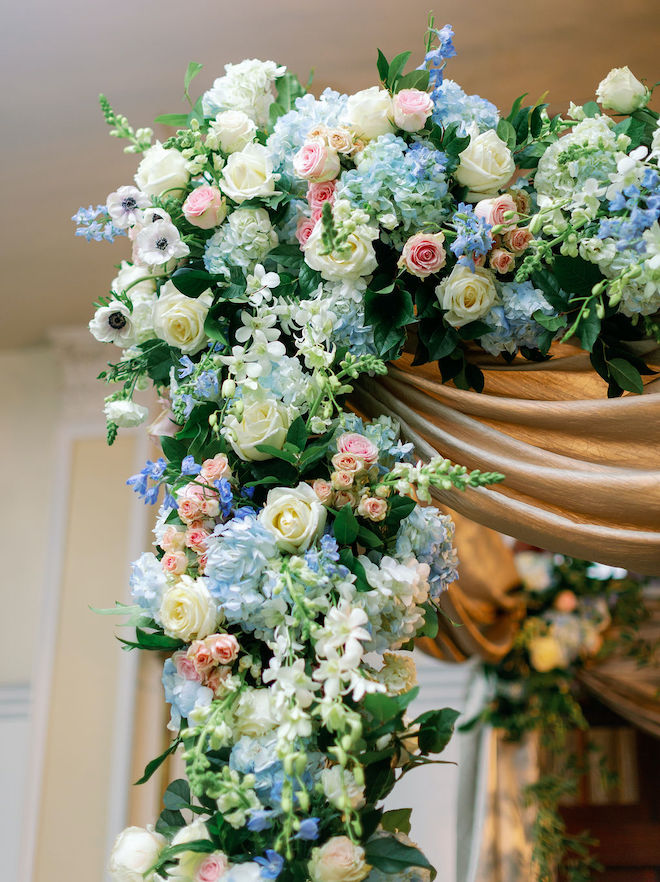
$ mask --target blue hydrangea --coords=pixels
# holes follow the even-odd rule
[[[172,659],[167,659],[164,665],[162,680],[166,700],[171,706],[171,718],[168,728],[174,731],[178,731],[183,719],[187,719],[194,709],[209,706],[213,698],[213,693],[211,689],[201,685],[198,681],[189,680],[179,674]]]
[[[424,229],[438,229],[447,213],[446,199],[448,191],[445,169],[447,162],[445,154],[437,150],[429,142],[419,141],[409,146],[403,139],[393,134],[386,134],[369,142],[360,156],[358,167],[342,174],[337,190],[337,199],[346,199],[354,206],[365,211],[377,222],[387,215],[395,217],[398,225],[392,232],[385,230],[381,234],[384,241],[390,241],[400,249],[410,236]]]
[[[492,355],[497,355],[504,351],[514,354],[521,347],[533,349],[538,348],[545,330],[531,317],[537,309],[548,315],[554,315],[555,311],[545,298],[540,290],[536,289],[530,281],[520,283],[504,283],[500,286],[501,303],[491,308],[484,320],[493,330],[481,338],[481,346]]]
[[[413,447],[411,443],[402,443],[399,438],[399,423],[387,416],[381,416],[366,425],[358,415],[346,412],[341,414],[339,424],[335,434],[335,438],[345,432],[354,432],[365,436],[379,448],[379,464],[386,467],[396,462],[406,461],[410,460]],[[332,452],[336,452],[336,442],[331,445]],[[387,467],[382,469],[387,472]]]
[[[298,240],[296,234],[298,223],[302,217],[310,217],[311,211],[309,204],[306,199],[298,198],[293,198],[286,206],[283,217],[276,229],[278,234],[279,242],[286,244],[298,244]]]
[[[375,344],[372,326],[367,324],[365,320],[364,290],[367,284],[361,280],[357,282],[344,282],[326,283],[321,296],[336,318],[332,331],[332,342],[339,347],[346,347],[354,356],[373,355],[377,354],[377,349]]]
[[[437,598],[458,575],[457,570],[458,560],[453,543],[455,526],[451,518],[432,506],[423,507],[418,505],[400,524],[395,543],[396,556],[401,562],[405,562],[412,556],[422,563],[427,563],[431,570],[429,580],[432,597]]]
[[[277,738],[271,735],[267,735],[256,738],[243,736],[236,743],[232,749],[229,760],[229,767],[243,774],[253,774],[255,778],[254,789],[263,805],[273,805],[272,793],[276,783],[280,784],[284,777],[283,765],[277,754]]]
[[[461,136],[467,134],[469,128],[474,122],[478,127],[480,132],[496,128],[499,121],[499,112],[495,105],[477,95],[467,95],[459,85],[452,80],[448,79],[442,82],[431,94],[434,106],[432,117],[433,122],[445,128],[454,123],[458,123],[458,131]]]
[[[161,564],[152,552],[145,552],[133,563],[129,582],[132,598],[155,619],[157,619],[166,585],[166,578]]]

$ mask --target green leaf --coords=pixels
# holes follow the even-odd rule
[[[434,604],[430,602],[428,602],[424,604],[423,603],[425,624],[424,625],[419,633],[419,636],[425,636],[435,640],[439,629],[438,615],[438,611]]]
[[[412,298],[409,292],[397,287],[390,293],[376,293],[368,289],[365,294],[365,315],[367,323],[372,325],[374,330],[374,339],[380,356],[385,359],[396,357],[405,340],[405,326],[415,320],[414,306]]]
[[[417,866],[432,870],[434,869],[419,849],[401,842],[393,836],[378,836],[368,841],[365,846],[365,855],[368,863],[387,874],[402,874],[412,866]]]
[[[155,831],[171,838],[181,827],[183,827],[187,824],[181,811],[175,810],[164,809],[161,813],[156,824]]]
[[[471,340],[476,339],[488,333],[493,329],[488,324],[482,321],[475,320],[459,328],[457,332],[460,339],[463,340]]]
[[[138,627],[136,630],[136,635],[138,643],[141,648],[152,650],[175,650],[184,645],[182,641],[177,638],[173,638],[161,632],[147,632]]]
[[[530,116],[529,125],[530,131],[533,138],[538,138],[542,130],[543,124],[543,112],[547,106],[547,104],[540,104],[535,107]]]
[[[396,495],[389,499],[388,512],[385,521],[386,525],[394,529],[398,529],[400,522],[410,514],[411,514],[417,504],[415,500],[408,496]]]
[[[298,276],[298,284],[302,298],[308,298],[318,287],[321,282],[321,274],[317,271],[309,267],[307,263],[303,261],[300,265]]]
[[[546,300],[560,312],[568,309],[569,301],[569,297],[561,288],[556,275],[546,268],[542,268],[531,274],[531,279],[535,287],[540,288],[543,292]]]
[[[180,463],[187,454],[188,448],[187,444],[183,441],[167,436],[161,436],[159,439],[164,456],[169,462]]]
[[[419,692],[419,687],[416,687],[406,693],[394,696],[377,693],[367,694],[362,703],[363,706],[372,717],[379,723],[385,723],[400,715],[417,696]]]
[[[374,549],[383,547],[383,542],[378,535],[364,526],[360,526],[358,532],[357,538],[361,544],[368,548]]]
[[[411,817],[412,809],[399,809],[385,812],[382,816],[381,821],[381,827],[385,830],[392,833],[401,833],[408,835],[411,829]]]
[[[602,115],[602,112],[598,104],[594,101],[590,101],[583,104],[582,108],[586,116],[591,118]]]
[[[282,460],[292,465],[297,465],[297,456],[291,452],[283,450],[267,444],[260,444],[255,447],[260,452],[268,454],[270,457]]]
[[[155,123],[178,128],[182,128],[187,127],[188,121],[188,114],[174,113],[170,113],[168,114],[163,114],[156,117],[154,121]]]
[[[576,329],[576,333],[584,349],[590,352],[600,332],[601,326],[601,321],[596,312],[595,307],[593,303],[587,315],[583,315]]]
[[[412,53],[408,50],[397,55],[392,61],[389,66],[389,70],[387,80],[388,89],[393,90],[395,84],[397,79],[403,72],[403,70]]]
[[[362,564],[353,554],[350,548],[342,548],[339,553],[340,562],[350,570],[356,577],[355,587],[359,592],[363,592],[371,590],[372,586],[368,583],[365,570]]]
[[[548,331],[554,332],[566,326],[566,317],[563,315],[549,315],[538,309],[533,313],[532,318],[540,325]]]
[[[291,424],[287,432],[286,441],[293,445],[297,450],[302,451],[304,448],[308,438],[308,434],[304,419],[299,416]]]
[[[189,783],[184,779],[177,779],[169,784],[163,796],[163,803],[166,809],[174,811],[189,808],[191,797]]]
[[[191,101],[189,90],[190,85],[195,77],[199,74],[203,67],[203,64],[195,62],[190,62],[185,73],[184,80],[184,93],[186,98]]]
[[[441,323],[438,325],[436,319],[430,324],[436,326],[428,339],[422,332],[424,328],[420,327],[420,332],[428,349],[428,359],[434,361],[439,360],[448,356],[454,351],[458,344],[460,339],[457,332],[452,328]]]
[[[416,89],[422,91],[427,91],[429,86],[430,74],[428,70],[413,70],[398,79],[395,86],[394,91],[398,92],[405,89]]]
[[[379,48],[378,50],[377,69],[381,81],[384,87],[387,83],[389,71],[389,64],[385,56]]]
[[[514,149],[517,142],[516,131],[511,123],[505,119],[501,119],[498,124],[497,129],[497,134],[501,140],[505,142],[510,150]]]
[[[295,108],[295,100],[305,94],[305,90],[296,75],[287,71],[285,74],[277,79],[277,102],[283,109],[285,113]]]
[[[555,259],[553,265],[553,272],[559,286],[566,292],[580,296],[590,295],[594,285],[598,283],[602,277],[596,266],[577,257],[570,257],[559,254]]]
[[[198,297],[219,279],[204,270],[187,267],[181,267],[176,269],[171,278],[172,282],[179,291],[189,297],[194,298]]]
[[[624,390],[641,394],[643,391],[643,384],[641,376],[636,367],[626,360],[622,358],[615,358],[607,362],[608,371],[613,380]]]
[[[171,860],[178,855],[185,852],[202,853],[211,853],[216,850],[216,845],[210,840],[197,840],[189,842],[184,842],[177,845],[167,847],[160,852],[157,863],[150,869],[152,870]]]
[[[146,766],[142,777],[135,782],[136,786],[147,782],[167,758],[171,754],[175,751],[181,742],[181,738],[177,737],[168,747],[164,752],[154,759],[149,762]]]
[[[429,711],[422,714],[414,720],[412,725],[420,727],[418,739],[421,750],[426,754],[442,752],[448,744],[453,734],[456,721],[461,713],[451,708],[442,708],[444,709]]]
[[[360,528],[349,503],[346,503],[335,516],[333,527],[335,538],[340,545],[349,546],[356,540]]]
[[[301,455],[299,464],[302,472],[304,472],[324,457],[327,451],[327,444],[316,444],[307,447]]]
[[[458,123],[453,123],[445,130],[442,142],[442,150],[451,156],[458,156],[462,151],[466,149],[470,142],[470,136],[458,136]]]
[[[509,114],[506,118],[508,122],[512,123],[517,116],[519,112],[522,105],[522,102],[528,93],[524,93],[515,100],[512,106],[512,108]]]
[[[297,271],[303,261],[303,254],[298,245],[288,245],[279,245],[268,253],[268,259],[273,259],[280,265]]]

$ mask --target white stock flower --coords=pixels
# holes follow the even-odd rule
[[[206,345],[207,339],[204,329],[205,320],[212,302],[212,296],[209,290],[196,298],[190,298],[178,291],[172,282],[168,281],[162,286],[159,297],[154,307],[153,318],[154,331],[156,336],[186,354],[194,354]]]
[[[370,640],[370,634],[363,626],[368,624],[369,620],[363,609],[352,606],[350,602],[342,599],[337,607],[331,608],[325,618],[323,627],[318,633],[315,646],[318,655],[327,657],[334,651],[341,649],[343,654],[357,663],[362,658],[363,649],[360,641],[366,641]]]
[[[305,672],[305,659],[299,658],[291,664],[283,665],[281,660],[275,657],[270,660],[269,667],[263,674],[262,678],[264,683],[274,682],[274,691],[279,692],[290,698],[294,698],[297,705],[304,709],[308,708],[314,699],[314,692],[319,688]]]
[[[228,154],[243,150],[243,148],[253,141],[257,131],[256,126],[247,114],[239,110],[229,110],[218,113],[215,120],[210,123],[206,141],[206,145],[212,149],[219,149]]]
[[[435,293],[442,308],[446,310],[445,320],[454,327],[460,327],[486,315],[497,301],[497,293],[492,272],[486,269],[478,268],[473,269],[457,264],[448,277],[444,278],[436,288]]]
[[[245,461],[260,461],[272,458],[270,454],[258,450],[257,446],[266,444],[279,450],[283,447],[290,424],[288,409],[279,401],[273,397],[248,392],[243,398],[243,410],[241,420],[231,413],[225,419],[223,433],[238,456]]]
[[[178,196],[185,189],[190,177],[187,167],[187,160],[177,149],[165,149],[159,141],[146,150],[135,174],[135,181],[139,189],[149,196],[161,196],[168,192]]]
[[[121,229],[126,229],[142,222],[144,215],[142,211],[151,205],[148,196],[133,186],[122,186],[116,191],[108,195],[106,202],[107,211],[114,225]]]
[[[328,799],[337,809],[344,810],[349,807],[353,809],[361,809],[365,804],[364,787],[357,784],[355,777],[351,771],[336,765],[325,769],[321,773],[321,782],[324,793]]]
[[[650,92],[632,73],[628,67],[624,66],[620,68],[614,68],[608,74],[598,85],[596,93],[599,102],[604,109],[609,109],[622,114],[630,114],[646,105],[650,97]]]
[[[215,603],[208,590],[206,579],[182,575],[164,594],[159,614],[164,631],[170,636],[187,642],[193,639],[201,639],[213,633],[220,619]]]
[[[144,875],[157,861],[161,851],[167,844],[165,837],[151,829],[132,826],[123,830],[115,840],[109,862],[108,869],[113,882],[149,882],[154,879],[154,874]]]
[[[187,244],[182,241],[178,229],[169,220],[158,220],[140,229],[136,238],[136,250],[139,262],[149,266],[161,266],[174,259],[178,259],[187,256],[190,250]]]
[[[148,416],[148,408],[129,400],[106,401],[104,408],[104,412],[108,421],[113,423],[122,428],[129,428],[137,426],[143,423]]]
[[[372,241],[378,237],[377,229],[361,225],[352,233],[348,237],[343,250],[339,253],[322,254],[323,245],[322,238],[322,224],[317,223],[305,245],[304,250],[305,261],[311,268],[320,272],[323,278],[329,281],[357,280],[362,276],[370,275],[376,268],[377,261]]]
[[[495,130],[492,129],[477,135],[473,135],[467,148],[459,154],[459,165],[455,172],[455,177],[458,182],[469,189],[466,200],[473,203],[497,195],[500,189],[506,185],[515,171],[515,163],[511,152],[505,142],[500,139]]]
[[[237,203],[258,197],[266,197],[275,194],[275,182],[280,175],[274,175],[272,161],[268,150],[265,146],[255,143],[250,143],[239,152],[235,152],[230,155],[223,170],[220,187],[227,196]]]
[[[203,95],[203,109],[205,116],[215,116],[219,111],[230,110],[243,112],[259,126],[264,126],[268,123],[270,106],[273,102],[272,86],[276,79],[285,73],[286,67],[279,67],[272,61],[261,61],[257,59],[247,59],[237,64],[225,64],[225,76],[216,79],[211,89]]]
[[[300,482],[296,488],[279,487],[269,490],[266,503],[258,517],[262,525],[274,535],[279,550],[295,553],[307,550],[312,543],[322,532],[326,522],[327,512],[310,485]]]
[[[384,134],[394,132],[395,128],[393,121],[393,107],[392,98],[389,92],[376,86],[374,86],[349,96],[346,106],[346,114],[345,121],[358,138],[370,140]]]

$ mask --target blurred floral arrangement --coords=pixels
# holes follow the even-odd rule
[[[538,733],[541,747],[553,755],[562,772],[544,774],[525,794],[537,811],[533,834],[535,860],[541,882],[554,882],[559,865],[572,882],[587,882],[600,867],[590,848],[598,844],[586,833],[569,835],[558,809],[561,799],[576,794],[582,769],[577,757],[569,749],[568,737],[575,729],[588,730],[589,726],[581,708],[577,676],[582,668],[607,657],[614,649],[622,649],[640,665],[647,664],[657,650],[639,637],[639,627],[648,616],[643,599],[643,590],[647,580],[621,569],[536,550],[519,551],[515,560],[523,581],[526,615],[510,652],[496,665],[485,665],[486,674],[493,684],[494,697],[482,718],[503,731],[507,740],[520,741],[527,733]]]

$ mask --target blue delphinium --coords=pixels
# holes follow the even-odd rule
[[[427,52],[423,63],[418,69],[428,69],[430,76],[430,84],[435,87],[441,84],[443,80],[444,68],[448,59],[456,56],[457,52],[453,44],[454,31],[451,25],[448,24],[439,29],[432,29],[431,32],[437,41],[437,46],[431,49]]]
[[[419,141],[409,147],[403,139],[393,134],[385,134],[369,142],[360,156],[358,167],[343,174],[336,192],[337,199],[346,199],[354,206],[367,212],[377,223],[386,218],[387,224],[381,235],[384,241],[389,241],[400,248],[410,236],[424,229],[437,228],[447,215],[446,200],[448,189],[445,172],[446,156],[427,142]],[[396,223],[396,229],[389,231]]]
[[[475,214],[473,205],[460,202],[451,222],[457,233],[455,240],[450,244],[450,249],[458,259],[459,263],[474,270],[475,264],[474,258],[485,257],[492,247],[493,243],[491,232],[491,225]]]
[[[145,552],[133,563],[129,582],[132,598],[155,619],[157,619],[167,582],[162,566],[158,560],[152,552]]]
[[[319,818],[311,817],[301,820],[299,830],[294,838],[309,841],[313,841],[319,838]]]
[[[284,866],[284,858],[272,849],[266,849],[266,857],[256,857],[254,861],[261,866],[261,875],[263,879],[274,879],[278,877]]]
[[[454,524],[450,517],[442,514],[437,508],[430,506],[425,507],[417,506],[407,517],[402,520],[396,537],[395,549],[397,558],[403,562],[407,561],[411,556],[430,567],[429,583],[432,597],[437,598],[458,575],[457,568],[458,561],[456,551],[453,545],[454,533]]]
[[[505,351],[513,354],[521,347],[532,349],[538,348],[545,329],[531,317],[537,309],[548,315],[554,315],[555,311],[545,298],[540,290],[536,289],[530,281],[519,283],[503,283],[500,287],[501,303],[491,308],[490,312],[482,320],[494,330],[480,338],[482,347],[493,356]]]
[[[187,719],[195,709],[209,706],[213,698],[213,693],[211,689],[202,685],[197,681],[187,679],[178,673],[175,664],[171,658],[164,663],[162,679],[166,701],[171,704],[171,718],[168,728],[173,731],[178,731],[181,725],[182,719]]]
[[[158,498],[160,486],[167,464],[164,458],[160,457],[155,463],[149,459],[144,468],[138,473],[127,479],[126,484],[133,487],[133,490],[144,500],[145,504],[155,504]],[[155,483],[151,486],[148,485],[149,480]]]
[[[610,200],[609,207],[611,211],[623,212],[622,216],[601,219],[597,237],[602,239],[610,238],[614,240],[616,249],[621,252],[630,250],[642,254],[646,252],[646,243],[642,237],[644,232],[650,228],[660,217],[660,194],[651,192],[643,193],[637,186],[631,185],[619,192]],[[660,177],[652,168],[646,168],[642,184],[650,190],[658,188]]]
[[[202,468],[200,464],[196,463],[192,455],[186,455],[181,463],[181,474],[185,476],[191,476],[199,474]]]
[[[477,95],[467,95],[459,85],[448,78],[435,88],[431,94],[434,106],[432,117],[433,122],[445,128],[454,123],[458,123],[458,133],[462,136],[466,135],[471,124],[476,124],[481,132],[496,128],[499,121],[499,112],[495,105]]]
[[[84,236],[87,241],[104,241],[113,242],[115,237],[127,235],[127,231],[117,227],[113,224],[109,216],[105,204],[94,207],[90,205],[88,208],[81,207],[71,218],[77,225],[75,236]]]

